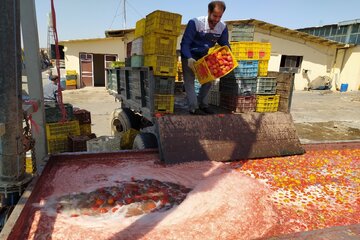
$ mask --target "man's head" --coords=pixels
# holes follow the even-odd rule
[[[225,3],[222,1],[211,1],[208,5],[208,20],[210,28],[213,29],[216,25],[221,19],[222,16],[225,11],[226,7]]]

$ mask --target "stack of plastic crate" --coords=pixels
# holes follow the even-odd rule
[[[131,45],[131,67],[139,67],[143,66],[144,62],[143,42],[145,31],[145,18],[143,18],[136,22],[135,34],[135,38],[132,42]]]
[[[78,74],[77,74],[76,70],[67,70],[66,73],[66,88],[67,90],[72,89],[76,89],[77,87],[77,78]]]
[[[154,103],[154,112],[167,113],[174,113],[174,99],[175,77],[177,73],[177,54],[176,56],[177,39],[180,33],[181,27],[181,15],[173,13],[157,10],[146,16],[145,27],[145,33],[143,42],[144,60],[144,66],[152,67],[155,82]]]
[[[57,103],[53,102],[49,103],[45,103],[44,109],[45,107],[45,122],[48,123],[55,123],[63,120],[62,112],[60,107]],[[64,107],[66,114],[65,120],[68,121],[74,120],[73,107],[71,104],[66,104],[65,102]]]
[[[255,95],[256,89],[256,79],[258,72],[258,61],[245,59],[240,58],[234,54],[238,61],[238,66],[230,73],[221,79],[220,84],[220,106],[235,112],[251,112],[255,111],[256,103],[256,99]]]
[[[47,138],[48,152],[51,153],[58,153],[70,151],[68,149],[68,136],[79,136],[80,134],[80,130],[79,123],[77,120],[73,120],[73,121],[50,123],[46,123],[46,132]]]
[[[88,135],[92,133],[91,130],[91,113],[88,111],[84,109],[75,109],[74,112],[74,118],[79,121],[80,134],[83,135]]]
[[[244,41],[253,41],[254,36],[254,32],[255,28],[254,25],[248,24],[238,24],[232,26],[230,37],[230,40],[235,42]]]
[[[212,82],[212,85],[210,89],[208,97],[209,97],[209,104],[216,106],[220,106],[220,79],[216,79],[216,80]]]
[[[271,48],[271,43],[251,42],[231,42],[231,46],[233,54],[237,58],[239,65],[233,72],[234,75],[237,82],[245,86],[246,82],[251,84],[251,90],[247,88],[246,92],[257,95],[252,97],[256,99],[256,112],[272,112],[277,111],[278,101],[278,97],[275,96],[276,90],[276,78],[267,77],[268,67],[268,62],[270,58]],[[226,92],[232,89],[225,79],[222,83],[222,90]]]

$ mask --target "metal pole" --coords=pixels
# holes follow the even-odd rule
[[[19,0],[1,0],[0,9],[0,97],[0,123],[5,123],[5,134],[0,139],[0,182],[3,184],[11,184],[23,179],[25,171],[24,164],[25,160],[25,156],[23,152],[22,137],[22,119],[23,121],[22,106],[21,63],[21,49],[20,26],[20,9]]]
[[[44,104],[43,103],[43,92],[42,77],[40,63],[40,56],[37,23],[36,17],[35,2],[34,0],[20,0],[21,6],[20,5],[21,14],[21,22],[25,57],[25,61],[29,94],[31,99],[36,99],[40,102],[38,111],[32,114],[32,118],[39,127],[39,132],[35,132],[32,128],[32,135],[35,139],[35,153],[37,161],[37,170],[44,164],[44,159],[47,154],[46,136],[45,129]]]

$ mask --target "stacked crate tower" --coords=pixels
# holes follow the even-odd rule
[[[234,25],[231,33],[230,44],[233,54],[238,62],[238,67],[220,80],[220,106],[235,112],[251,112],[255,111],[260,112],[272,112],[277,111],[279,101],[279,97],[275,95],[276,91],[276,78],[267,77],[268,66],[271,50],[271,43],[253,42],[254,26],[244,25]]]
[[[67,90],[72,89],[76,89],[77,87],[77,78],[78,74],[77,74],[76,70],[66,70],[66,88]]]
[[[174,113],[174,99],[175,77],[177,73],[177,57],[176,52],[177,44],[177,40],[181,30],[181,15],[173,13],[157,10],[146,16],[145,25],[145,32],[143,40],[144,66],[152,67],[155,82],[154,103],[154,113]]]
[[[80,130],[79,121],[74,119],[74,115],[73,106],[70,104],[63,104],[66,111],[66,118],[63,122],[60,106],[57,104],[53,103],[51,104],[45,105],[45,109],[46,131],[47,141],[48,153],[58,153],[65,152],[69,151],[68,146],[68,136],[80,136]]]

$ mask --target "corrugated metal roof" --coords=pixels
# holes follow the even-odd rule
[[[135,29],[133,28],[131,29],[127,29],[113,30],[109,30],[105,31],[106,38],[107,37],[124,37],[124,35],[129,33],[134,32]]]
[[[310,34],[287,28],[276,25],[259,20],[253,19],[249,19],[245,20],[234,20],[226,21],[227,24],[233,24],[231,25],[242,24],[251,24],[259,28],[276,32],[294,37],[300,38],[304,40],[324,45],[328,46],[341,47],[345,47],[350,46],[349,44],[345,44],[334,41],[320,37],[315,36]]]

